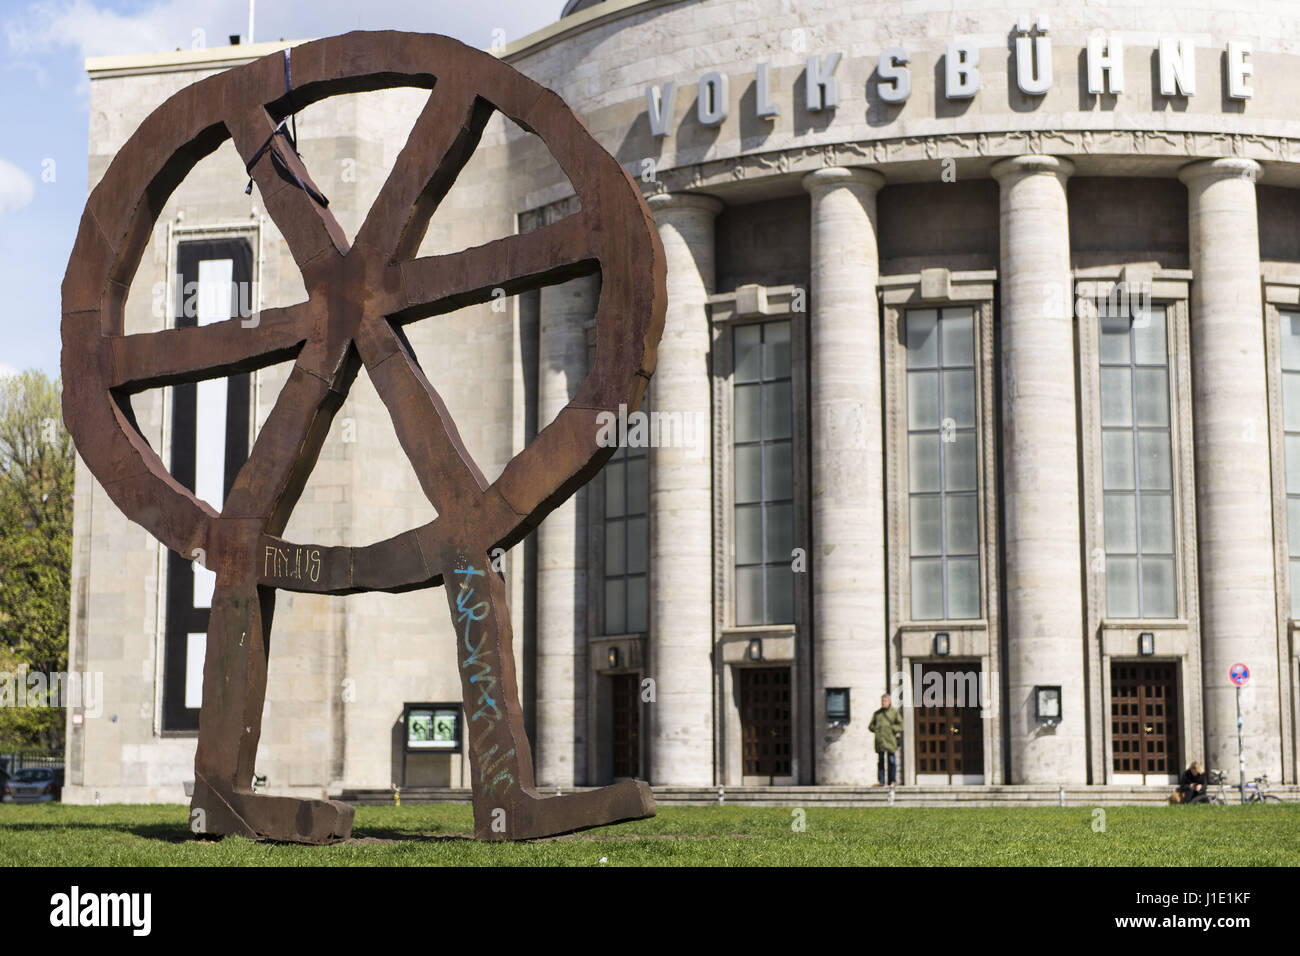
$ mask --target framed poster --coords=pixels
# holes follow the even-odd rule
[[[404,711],[404,721],[407,751],[436,751],[461,752],[461,705],[457,703],[406,703]]]

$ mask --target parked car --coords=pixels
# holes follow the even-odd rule
[[[3,786],[2,803],[21,803],[52,802],[60,799],[64,778],[64,768],[25,768],[14,773]]]

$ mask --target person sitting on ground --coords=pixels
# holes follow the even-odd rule
[[[1182,803],[1189,803],[1197,796],[1205,792],[1205,776],[1199,763],[1193,760],[1187,769],[1182,773],[1178,788]]]

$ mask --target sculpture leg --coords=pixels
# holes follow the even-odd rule
[[[519,840],[553,835],[655,815],[656,809],[650,788],[645,781],[631,780],[590,791],[545,798],[536,793],[531,751],[524,730],[515,671],[511,631],[503,581],[490,568],[486,555],[477,555],[472,562],[464,556],[444,574],[444,582],[455,626],[471,767],[476,838],[483,840]]]
[[[267,680],[267,656],[275,592],[252,583],[233,585],[219,582],[213,599],[204,665],[203,694],[190,825],[194,832],[314,844],[335,843],[350,836],[355,808],[342,803],[321,799],[304,799],[257,794],[251,790]]]

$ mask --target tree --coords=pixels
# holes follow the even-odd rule
[[[61,385],[35,370],[0,378],[0,672],[25,665],[28,671],[50,675],[67,669],[70,602],[70,562],[75,459],[71,438],[61,424]],[[26,710],[0,707],[0,747],[62,748],[65,712],[60,708]]]

